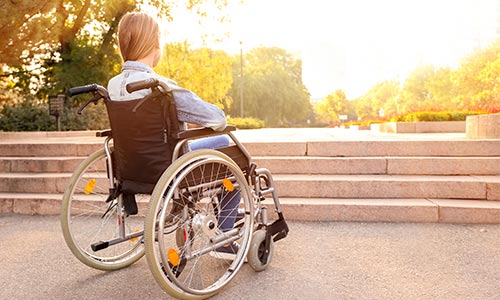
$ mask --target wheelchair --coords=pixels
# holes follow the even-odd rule
[[[130,266],[145,255],[149,268],[160,287],[172,296],[181,299],[204,299],[215,295],[233,279],[246,260],[255,271],[264,271],[272,260],[275,242],[286,237],[289,231],[281,209],[271,173],[266,168],[258,168],[245,148],[232,133],[236,128],[229,125],[221,133],[208,128],[186,129],[184,124],[178,122],[173,95],[167,85],[155,79],[148,79],[126,85],[129,93],[147,88],[152,92],[144,98],[128,101],[111,101],[105,88],[96,84],[72,88],[69,92],[70,96],[89,93],[94,95],[79,108],[79,115],[89,104],[104,100],[112,129],[96,133],[98,137],[105,137],[104,147],[86,158],[73,173],[63,197],[61,215],[61,225],[66,244],[77,259],[93,268],[110,271]],[[225,134],[233,141],[228,147],[189,151],[189,140]],[[235,251],[231,257],[223,257],[219,249],[229,246]],[[228,198],[239,197],[239,202],[227,209]],[[220,225],[228,221],[234,225],[224,231]],[[275,205],[264,203],[265,197],[271,197]],[[274,214],[268,211],[274,207]]]

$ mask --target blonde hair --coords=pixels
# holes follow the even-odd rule
[[[159,26],[155,19],[146,13],[137,12],[133,13],[128,13],[122,17],[119,24],[118,33],[118,42],[121,55],[124,61],[129,61],[127,60],[135,61],[148,56],[153,51],[160,48],[160,33]]]

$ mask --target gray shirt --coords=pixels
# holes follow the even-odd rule
[[[220,131],[224,129],[226,125],[226,118],[224,113],[221,109],[214,105],[204,101],[192,91],[179,87],[175,81],[161,76],[155,73],[148,65],[135,61],[126,61],[122,69],[122,73],[112,78],[108,83],[108,90],[111,100],[116,101],[127,101],[140,99],[152,92],[149,89],[141,90],[131,93],[126,92],[126,84],[150,78],[155,78],[167,84],[172,91],[175,100],[177,111],[179,121],[198,125]]]

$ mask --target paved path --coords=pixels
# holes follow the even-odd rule
[[[466,140],[465,133],[438,133],[404,134],[382,133],[377,131],[336,128],[263,128],[265,129],[245,130],[236,130],[235,134],[241,142],[298,142],[321,141],[340,141],[344,140],[353,141],[378,140]],[[77,142],[85,143],[94,142],[103,138],[95,138],[95,131],[77,131],[73,132],[26,132],[20,133],[0,132],[0,143],[79,143]]]
[[[291,235],[277,244],[274,260],[266,271],[256,274],[246,265],[232,283],[218,295],[211,299],[229,299],[353,299],[357,300],[374,299],[468,299],[487,300],[500,299],[500,225],[401,224],[377,223],[304,223],[294,222],[290,224]],[[126,269],[114,272],[104,272],[88,268],[77,261],[71,254],[64,243],[57,217],[9,215],[0,215],[0,299],[153,299],[172,299],[159,288],[149,272],[145,259]]]

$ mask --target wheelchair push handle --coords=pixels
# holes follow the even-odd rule
[[[151,78],[143,80],[134,82],[126,84],[126,89],[128,93],[132,93],[143,89],[149,89],[149,88],[153,89],[159,87],[161,87],[164,92],[170,92],[171,90],[167,85],[167,84],[155,78]]]
[[[70,88],[68,93],[70,97],[76,96],[76,95],[88,93],[97,91],[98,87],[98,85],[96,84],[88,84],[90,85],[81,86]]]
[[[139,90],[151,88],[156,87],[158,84],[158,80],[154,78],[151,78],[147,79],[130,83],[129,82],[126,86],[126,89],[128,93],[132,93]]]
[[[94,96],[90,99],[85,102],[78,110],[77,113],[80,115],[85,108],[91,103],[97,104],[97,101],[103,98],[106,100],[109,99],[109,95],[106,89],[103,87],[97,84],[90,84],[88,85],[70,88],[68,92],[69,96],[72,97],[77,95],[89,93],[93,93]]]

